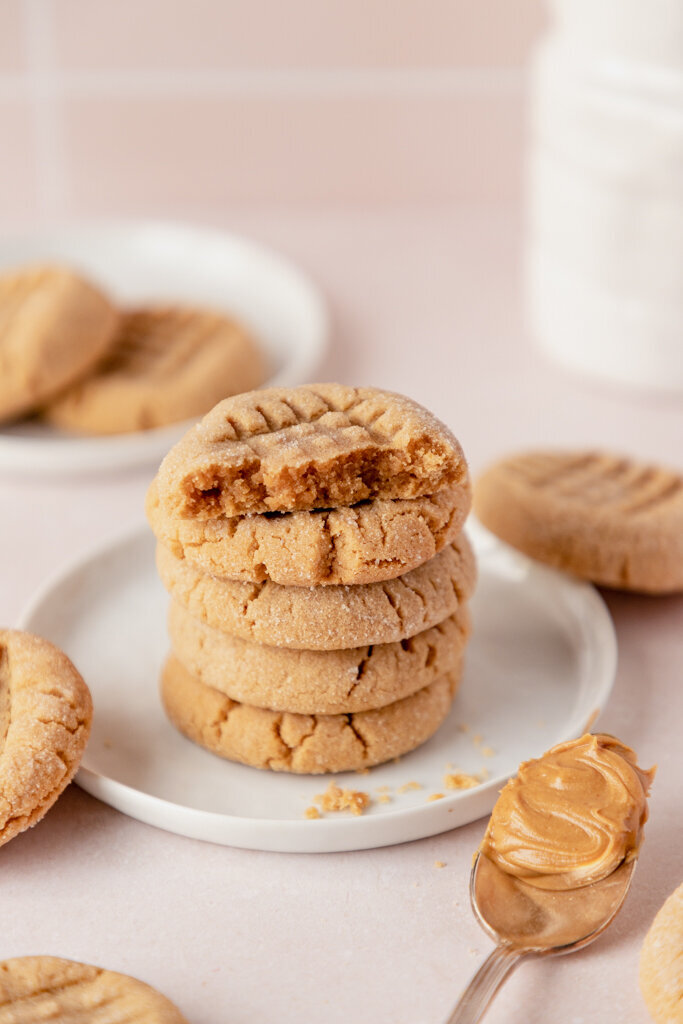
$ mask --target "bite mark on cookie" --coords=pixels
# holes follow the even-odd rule
[[[416,498],[465,481],[468,469],[457,441],[438,420],[415,403],[401,396],[372,389],[323,384],[287,390],[274,388],[242,395],[218,404],[165,458],[159,473],[161,497],[169,511],[182,517],[205,519],[259,512],[308,510],[349,506],[368,499]]]

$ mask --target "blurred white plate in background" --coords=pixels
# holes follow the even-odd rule
[[[265,350],[273,370],[267,384],[288,386],[310,381],[322,359],[328,340],[328,315],[322,295],[300,271],[282,257],[235,235],[210,229],[145,221],[107,223],[51,230],[14,238],[4,238],[0,243],[0,271],[25,264],[62,261],[98,282],[121,305],[167,301],[201,305],[233,314],[251,328]],[[35,420],[0,428],[0,470],[49,473],[80,473],[157,463],[188,428],[189,421],[146,432],[94,438],[68,435]]]
[[[146,528],[104,544],[46,583],[22,618],[21,626],[57,643],[72,658],[91,688],[95,709],[93,729],[76,782],[88,792],[134,818],[186,836],[239,847],[288,852],[331,852],[385,846],[440,833],[489,814],[505,779],[516,772],[520,761],[539,755],[556,743],[579,735],[589,727],[608,699],[616,669],[616,644],[611,619],[599,594],[590,586],[533,562],[473,524],[469,526],[479,563],[479,581],[472,603],[474,630],[467,652],[465,675],[448,719],[429,742],[410,754],[363,774],[349,773],[333,776],[300,776],[262,771],[218,758],[181,736],[164,716],[158,693],[159,672],[169,646],[166,627],[167,598],[154,567],[155,540]],[[332,780],[343,786],[370,792],[374,802],[362,817],[334,813],[319,820],[305,820],[304,811]],[[444,775],[450,770],[477,773],[487,770],[487,780],[476,788],[455,791],[444,788]],[[379,787],[387,787],[389,802],[381,802]],[[420,787],[399,792],[406,783],[418,783]],[[444,796],[429,802],[435,792]]]

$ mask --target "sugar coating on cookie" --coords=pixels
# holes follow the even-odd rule
[[[626,458],[598,452],[533,452],[511,456],[498,462],[479,477],[474,489],[474,511],[483,524],[499,537],[534,558],[603,585],[646,593],[663,593],[683,590],[683,477],[679,473]]]
[[[19,957],[0,961],[0,1024],[35,1024],[39,1021],[53,1021],[62,1024],[108,1024],[130,1022],[137,1024],[188,1024],[187,1020],[169,1000],[147,984],[128,976],[86,964],[50,956]]]
[[[204,520],[167,515],[160,501],[157,479],[149,486],[146,502],[147,517],[158,540],[178,558],[184,558],[205,572],[235,580],[258,582],[269,580],[287,586],[334,585],[339,584],[358,585],[392,579],[429,560],[460,533],[471,505],[471,491],[468,478],[459,485],[420,498],[366,501],[350,507],[267,515],[225,516]]]
[[[225,580],[199,571],[186,560],[179,560],[161,545],[157,546],[157,566],[163,585],[194,617],[223,632],[273,646],[309,650],[332,650],[401,641],[434,626],[456,612],[466,602],[473,591],[476,579],[475,556],[464,533],[428,562],[395,579],[359,586],[287,587],[268,581],[258,584]]]
[[[256,342],[240,324],[218,313],[173,306],[132,310],[122,314],[119,329],[108,353],[92,373],[62,394],[44,410],[44,417],[62,428],[88,433],[107,434],[150,429],[201,415],[224,397],[256,387],[263,381],[266,372],[264,359]]]
[[[408,398],[372,388],[356,388],[335,384],[318,384],[289,389],[274,388],[237,395],[221,402],[166,455],[158,474],[159,497],[168,514],[201,519],[267,512],[284,512],[350,506],[367,499],[409,499],[429,495],[465,481],[467,465],[457,439],[433,415]]]
[[[20,631],[0,630],[0,815],[0,846],[34,824],[42,817],[72,779],[78,767],[89,735],[92,717],[92,703],[89,690],[78,672],[64,653],[43,639]]]
[[[175,656],[195,678],[239,702],[276,710],[310,714],[341,714],[378,708],[410,695],[459,667],[470,631],[470,616],[466,605],[442,622],[415,636],[398,642],[332,651],[294,650],[256,643],[222,633],[193,618],[180,602],[172,601],[169,611],[169,634]]]
[[[349,771],[370,767],[406,753],[425,742],[446,719],[459,679],[457,672],[440,679],[410,696],[381,708],[352,714],[324,715],[306,715],[272,711],[232,701],[227,696],[195,679],[171,654],[162,670],[161,689],[162,700],[169,719],[188,738],[221,757],[260,768],[304,774]]]
[[[112,345],[118,323],[118,314],[105,295],[87,281],[66,268],[47,266],[28,268],[0,276],[0,421],[7,420],[30,411],[88,372]]]
[[[644,941],[640,958],[639,980],[642,993],[649,1012],[655,1024],[683,1024],[683,883],[667,899],[656,915]]]

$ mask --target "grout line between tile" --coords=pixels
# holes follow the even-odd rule
[[[25,93],[31,102],[36,163],[38,214],[45,219],[53,219],[63,214],[66,195],[66,175],[64,155],[63,120],[61,90],[57,88],[58,78],[55,71],[52,19],[52,7],[48,0],[24,0],[23,11],[28,71]]]
[[[39,74],[55,94],[73,97],[94,96],[165,96],[252,95],[325,96],[365,95],[406,96],[502,95],[521,92],[527,79],[523,69],[479,68],[382,70],[378,69],[292,70],[225,71],[217,70],[136,71],[57,71],[53,64],[51,42],[45,39],[50,29],[38,16],[45,8],[40,0],[26,0],[27,11],[33,9],[36,25],[31,27],[38,59],[29,74],[29,81]],[[5,87],[11,90],[21,87],[22,75],[5,78]],[[0,95],[4,79],[0,77]]]

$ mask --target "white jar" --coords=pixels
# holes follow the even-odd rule
[[[554,0],[555,25],[535,54],[532,70],[531,144],[529,160],[529,229],[527,255],[528,300],[532,328],[540,345],[567,366],[624,383],[683,391],[683,1],[675,0]]]

